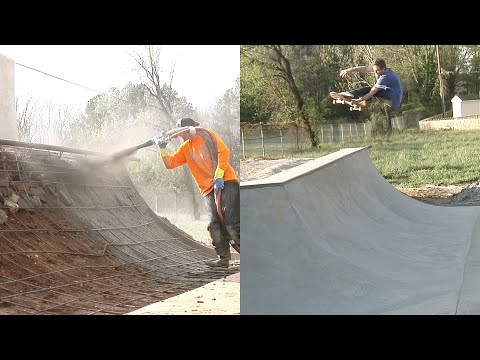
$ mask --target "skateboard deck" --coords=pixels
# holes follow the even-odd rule
[[[366,101],[355,102],[355,100],[359,101],[357,100],[359,99],[354,99],[351,97],[347,97],[338,93],[334,92],[330,92],[330,96],[333,100],[333,104],[345,104],[349,106],[350,106],[350,111],[361,111],[367,106],[367,102]]]
[[[354,99],[351,97],[342,95],[336,92],[330,92],[330,96],[333,100],[333,104],[345,104],[350,106],[350,111],[356,110],[361,111],[368,106],[371,102],[378,102],[383,105],[387,107],[392,107],[391,101],[386,99],[377,97],[373,97],[367,101],[362,101],[358,102],[358,99]]]

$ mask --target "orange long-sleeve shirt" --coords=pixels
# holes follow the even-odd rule
[[[192,175],[203,196],[208,195],[213,189],[213,180],[217,164],[224,172],[223,181],[235,180],[239,181],[234,169],[230,164],[230,150],[216,133],[211,130],[199,130],[194,138],[184,141],[174,154],[161,156],[166,168],[171,169],[187,164]],[[216,144],[210,147],[204,137],[204,136],[212,140],[211,144]],[[200,135],[202,132],[207,134]]]

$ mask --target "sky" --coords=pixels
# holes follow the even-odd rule
[[[15,61],[15,96],[20,99],[30,97],[51,102],[58,105],[78,105],[83,107],[89,99],[101,93],[108,93],[111,87],[121,88],[129,82],[138,83],[142,82],[131,55],[134,51],[141,52],[141,47],[129,45],[0,45],[0,54]],[[175,69],[172,86],[178,93],[200,110],[206,110],[215,104],[227,90],[235,86],[235,81],[240,75],[240,45],[163,45],[161,55],[161,64],[166,71],[162,74],[164,81],[168,81],[169,71],[175,64]]]

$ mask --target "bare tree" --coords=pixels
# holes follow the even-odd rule
[[[139,69],[139,74],[143,85],[151,96],[156,102],[155,106],[165,117],[169,123],[168,125],[173,127],[175,123],[173,115],[174,106],[173,101],[175,92],[173,91],[172,86],[174,71],[174,64],[169,73],[168,84],[161,79],[161,53],[162,47],[149,45],[144,47],[144,54],[139,53],[134,51],[132,57],[136,63]]]
[[[78,113],[71,107],[60,105],[55,105],[50,102],[46,103],[42,103],[30,96],[23,102],[18,98],[16,98],[16,103],[17,123],[19,135],[19,139],[26,142],[39,143],[55,145],[63,145],[67,143],[71,130],[71,125],[74,119],[78,117]]]
[[[144,47],[145,53],[141,54],[134,51],[132,57],[138,66],[141,80],[151,97],[155,99],[156,107],[164,116],[168,127],[173,127],[175,124],[174,111],[175,113],[175,97],[176,93],[172,87],[174,71],[174,66],[173,64],[168,76],[168,83],[163,81],[161,77],[162,70],[161,67],[161,46],[153,46],[149,45]],[[195,220],[200,218],[199,205],[196,200],[197,190],[192,177],[187,167],[183,165],[184,177],[184,183],[188,192],[191,196],[192,206]]]
[[[37,125],[36,118],[40,111],[41,110],[38,101],[34,100],[30,95],[23,104],[17,97],[15,100],[15,105],[17,117],[17,123],[19,138],[22,141],[29,142],[33,142],[38,141],[40,132]]]
[[[63,145],[67,143],[70,130],[70,125],[77,115],[73,107],[61,105],[56,105],[49,102],[44,106],[42,113],[42,119],[38,125],[40,136],[39,142],[54,145]]]

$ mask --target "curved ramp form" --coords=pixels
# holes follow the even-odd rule
[[[158,217],[148,206],[135,188],[123,164],[99,165],[99,154],[55,146],[0,140],[0,314],[124,314],[199,287],[230,274],[238,272],[238,267],[221,272],[211,271],[203,261],[215,255],[215,251],[197,242],[164,219]]]
[[[427,204],[411,198],[397,190],[379,173],[372,162],[367,148],[347,148],[262,180],[241,183],[241,220],[243,268],[241,282],[241,314],[480,314],[480,207],[441,207]]]

